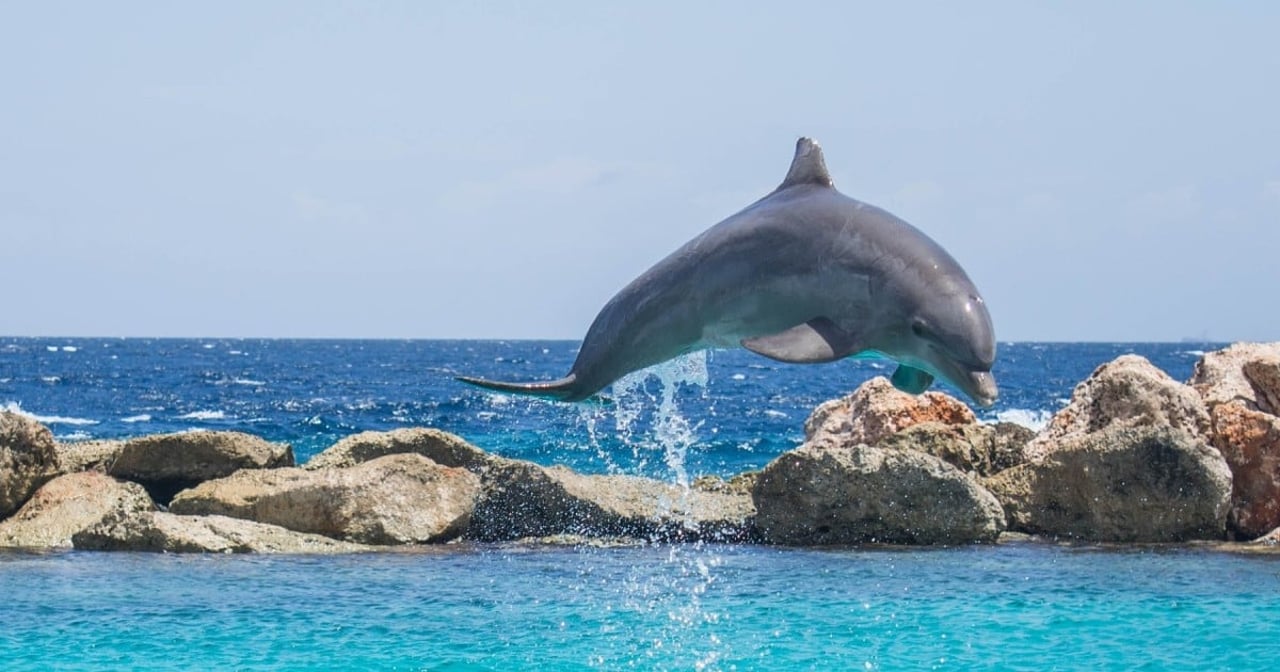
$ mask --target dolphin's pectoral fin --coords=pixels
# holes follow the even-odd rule
[[[891,377],[891,383],[898,390],[912,394],[919,394],[923,392],[930,386],[934,379],[933,375],[924,371],[901,363]]]
[[[760,337],[742,340],[741,344],[746,349],[769,358],[790,363],[822,363],[838,360],[860,349],[856,338],[826,318],[820,317],[778,333]]]

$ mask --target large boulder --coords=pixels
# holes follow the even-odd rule
[[[1280,415],[1280,353],[1272,356],[1250,360],[1243,365],[1241,370],[1253,389],[1258,410],[1273,415]]]
[[[1280,417],[1248,408],[1246,404],[1237,401],[1215,405],[1211,413],[1213,426],[1212,443],[1222,454],[1230,468],[1233,479],[1231,510],[1228,521],[1233,536],[1242,539],[1254,538],[1280,526]]]
[[[1011,530],[1093,541],[1128,542],[1163,542],[1223,538],[1231,488],[1231,475],[1220,453],[1206,444],[1202,436],[1164,426],[1115,425],[1101,431],[1076,435],[1059,441],[1044,458],[1006,470],[984,482],[1005,507]]]
[[[1246,364],[1256,361],[1275,361],[1280,358],[1280,342],[1274,343],[1236,343],[1224,349],[1207,353],[1196,363],[1192,376],[1188,382],[1203,398],[1206,404],[1211,407],[1222,403],[1241,402],[1250,410],[1260,410],[1255,384],[1245,373]],[[1265,379],[1267,371],[1254,372]],[[1263,400],[1274,411],[1271,400]]]
[[[544,467],[530,462],[495,458],[484,474],[484,493],[478,502],[468,538],[490,541],[569,535],[588,537],[626,537],[647,540],[695,540],[740,541],[748,537],[754,512],[750,497],[739,488],[687,488],[646,478],[616,475],[581,475],[563,467]]]
[[[932,391],[914,395],[898,391],[885,377],[876,377],[866,382],[848,396],[820,404],[805,422],[806,442],[815,445],[871,445],[912,425],[927,422],[938,422],[949,425],[975,424],[977,420],[971,409],[963,403],[944,393]]]
[[[490,459],[488,454],[455,435],[435,428],[405,428],[384,432],[368,431],[344,438],[306,462],[302,467],[309,470],[350,467],[380,457],[393,454],[412,453],[422,455],[443,466],[462,467],[472,471],[477,471],[487,465]]]
[[[344,553],[368,551],[369,547],[336,540],[323,536],[292,531],[282,527],[222,516],[186,516],[163,512],[146,512],[122,517],[109,517],[96,525],[73,535],[74,548],[82,550],[135,551],[178,553],[273,553],[306,554]]]
[[[1005,527],[1003,511],[998,501],[972,479],[941,459],[912,450],[888,449],[864,445],[818,446],[808,444],[779,456],[763,470],[753,491],[757,529],[765,542],[792,545],[813,545],[875,543],[912,544],[957,544],[994,541]]]
[[[58,443],[56,447],[60,471],[65,474],[71,474],[86,471],[108,472],[124,448],[125,440],[90,440],[70,443]]]
[[[1048,424],[1026,447],[1027,459],[1036,460],[1053,451],[1061,442],[1116,426],[1139,427],[1166,427],[1196,436],[1207,436],[1210,425],[1207,409],[1195,390],[1174,380],[1143,357],[1136,355],[1124,355],[1099,367],[1075,388],[1070,403],[1053,416]]]
[[[878,442],[877,447],[898,450],[913,450],[937,457],[971,475],[988,476],[1025,462],[1025,446],[1036,434],[1031,430],[1015,423],[975,424],[947,424],[936,422],[927,422],[911,426]]]
[[[119,481],[99,472],[81,472],[57,477],[39,488],[17,513],[0,524],[0,547],[55,548],[72,547],[72,535],[98,523],[108,516],[122,516],[156,509],[155,504],[139,484]]]
[[[443,466],[417,454],[388,455],[345,469],[306,470],[298,468],[240,471],[226,478],[208,481],[176,495],[169,508],[176,514],[222,515],[276,525],[290,529],[366,544],[403,544],[442,542],[456,537],[468,527],[480,488],[479,477],[464,469]]]
[[[269,442],[257,436],[232,431],[196,431],[142,437],[128,440],[108,470],[110,476],[141,483],[158,503],[167,504],[177,492],[209,480],[225,477],[241,469],[267,469],[293,466],[294,458],[290,445]]]
[[[0,521],[18,510],[39,487],[57,475],[58,463],[54,439],[48,428],[32,419],[10,411],[0,411]]]

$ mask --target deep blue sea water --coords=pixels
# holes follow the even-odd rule
[[[0,669],[394,669],[398,670],[543,669],[1264,669],[1280,657],[1280,558],[1165,547],[1118,549],[1017,543],[948,549],[789,549],[700,545],[611,548],[529,548],[513,545],[453,545],[417,552],[311,557],[178,556],[73,552],[0,554]],[[352,432],[428,424],[452,431],[493,452],[586,471],[644,474],[672,480],[758,468],[800,440],[803,421],[812,407],[892,368],[861,360],[813,367],[780,365],[740,351],[717,352],[626,381],[609,405],[570,406],[481,392],[453,382],[455,373],[514,380],[559,377],[576,351],[572,342],[202,340],[0,338],[0,406],[41,418],[63,440],[121,437],[198,428],[241,430],[292,443],[300,461]],[[983,418],[1042,423],[1094,367],[1128,351],[1144,355],[1177,379],[1186,379],[1205,344],[1001,344],[996,374],[1003,397]]]

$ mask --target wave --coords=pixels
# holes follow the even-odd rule
[[[148,414],[141,414],[127,417],[121,419],[121,422],[127,423],[150,422],[152,418],[152,416]]]
[[[1206,351],[1202,350],[1196,350],[1186,350],[1181,352],[1181,354],[1198,357],[1202,357],[1206,355]]]
[[[995,414],[996,421],[1017,424],[1038,432],[1046,426],[1053,415],[1050,411],[1038,409],[1020,409],[1016,408],[1000,411]]]
[[[99,424],[96,420],[64,416],[49,416],[41,415],[24,410],[17,402],[8,402],[1,409],[36,421],[46,425],[57,424],[61,424],[77,426],[85,426]]]
[[[226,419],[226,412],[219,410],[202,410],[188,413],[178,416],[178,419],[197,420],[219,420]]]
[[[256,386],[265,386],[267,382],[250,379],[242,378],[237,378],[232,380],[233,384],[241,385]]]
[[[62,379],[58,376],[42,376],[41,379],[44,382],[52,384],[59,383]]]

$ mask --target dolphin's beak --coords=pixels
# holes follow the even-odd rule
[[[974,371],[967,374],[963,381],[964,391],[976,402],[984,408],[991,407],[999,397],[998,388],[995,380],[990,372],[980,371]]]

